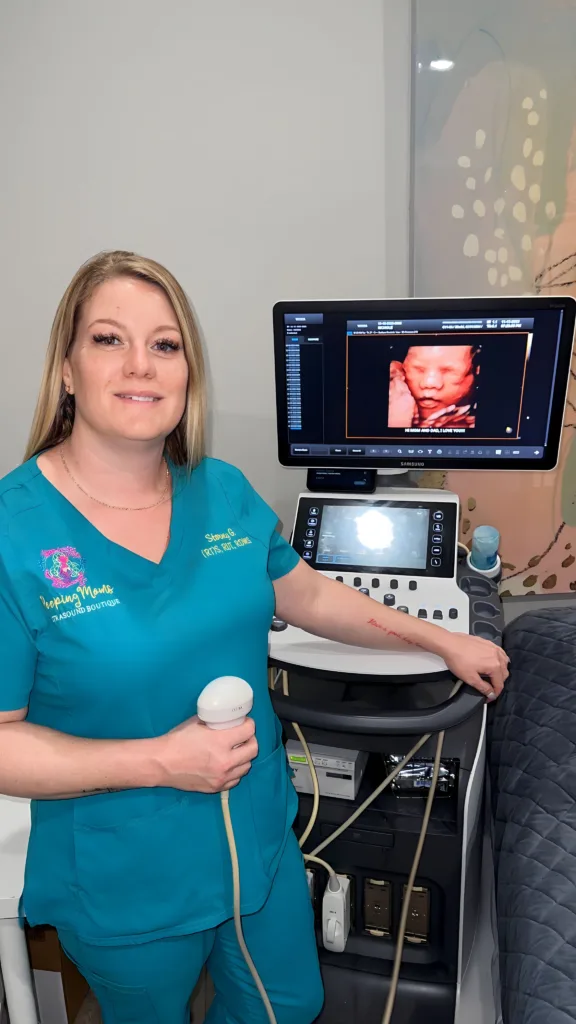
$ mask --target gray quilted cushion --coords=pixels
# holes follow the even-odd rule
[[[512,673],[504,694],[491,711],[490,756],[496,836],[497,902],[500,937],[503,1010],[504,1024],[568,1024],[576,1019],[576,610],[553,609],[523,615],[506,630],[504,644],[511,659]]]

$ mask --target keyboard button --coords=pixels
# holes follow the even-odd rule
[[[449,618],[454,620],[458,618],[458,609],[454,608],[450,608],[449,613]]]
[[[360,577],[355,577],[353,582],[355,587],[361,587],[362,583],[362,581]]]
[[[393,594],[387,594],[384,596],[384,600],[383,602],[386,606],[390,606],[390,607],[395,605],[395,595]]]
[[[377,578],[373,578],[372,581],[372,588],[374,589],[378,589],[380,585],[380,580]]]
[[[413,580],[409,581],[409,589],[414,592],[417,588],[417,581]]]
[[[390,582],[390,587],[393,591],[394,590],[398,589],[398,580],[394,579],[393,578]]]
[[[433,613],[433,619],[438,620],[442,620],[443,618],[443,614],[441,610],[436,609]]]
[[[441,523],[434,523],[433,526],[433,532],[435,533],[439,533],[443,532],[443,524]]]
[[[370,593],[368,588],[360,588],[359,593],[361,593],[369,596],[369,592]]]
[[[427,619],[428,615],[427,614],[427,610],[421,607],[418,611],[418,618],[425,619]]]
[[[434,567],[440,567],[441,565],[441,559],[437,557],[432,557],[431,560],[431,566]]]
[[[409,612],[409,610],[407,606],[398,606],[397,611],[408,614]]]
[[[441,556],[442,554],[442,548],[437,546],[432,546],[431,551],[432,555],[437,556]]]
[[[440,521],[443,520],[443,512],[439,511],[435,511],[433,515],[434,520]]]

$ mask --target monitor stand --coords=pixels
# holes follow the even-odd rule
[[[309,468],[307,474],[307,489],[314,493],[328,492],[335,493],[374,493],[378,485],[386,486],[387,478],[402,475],[408,477],[410,470],[402,469],[388,469],[379,471],[375,469],[337,468],[329,468],[315,469]],[[402,482],[403,486],[410,486],[411,482],[407,479]]]

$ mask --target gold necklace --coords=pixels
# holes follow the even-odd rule
[[[133,508],[113,505],[96,498],[87,492],[78,482],[73,475],[66,461],[62,445],[59,450],[61,460],[65,470],[73,483],[86,497],[95,502],[108,508],[123,511],[142,511],[154,508],[166,500],[169,491],[171,479],[169,467],[165,461],[166,471],[166,484],[159,499],[151,505]]]

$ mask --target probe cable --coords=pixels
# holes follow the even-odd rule
[[[240,890],[240,874],[238,857],[229,805],[229,791],[222,791],[220,795],[225,828],[229,849],[232,868],[234,923],[237,940],[246,964],[249,970],[265,1008],[269,1024],[278,1024],[269,998],[247,947],[242,928]]]
[[[418,870],[429,823],[439,775],[441,756],[445,733],[441,732],[438,736],[433,774],[427,799],[418,842],[403,900],[402,909],[396,945],[394,961],[389,991],[384,1014],[382,1020],[382,1024],[391,1024],[397,993],[410,904],[411,895]]]
[[[397,993],[412,891],[417,874],[428,829],[440,771],[440,764],[445,735],[444,731],[438,734],[433,772],[416,849],[403,900],[390,986],[382,1024],[391,1024]],[[408,753],[384,780],[347,820],[309,854],[304,854],[304,860],[319,864],[327,870],[331,878],[336,873],[326,862],[319,859],[317,855],[345,832],[394,780],[397,776],[433,734],[429,733],[421,737]],[[311,774],[313,789],[313,806],[309,821],[299,841],[300,848],[304,845],[315,825],[319,808],[319,784],[316,770],[310,750],[298,723],[291,723],[302,745]],[[282,677],[283,695],[289,696],[288,674],[286,670],[278,670],[273,685]],[[464,684],[459,680],[454,686],[449,696],[453,697]]]

